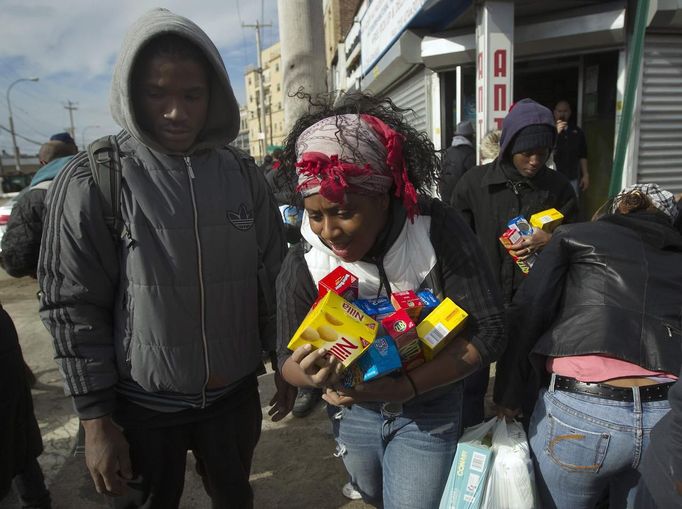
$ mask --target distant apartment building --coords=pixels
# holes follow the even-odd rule
[[[325,37],[325,54],[328,73],[327,80],[330,91],[337,91],[346,90],[351,87],[352,82],[349,86],[346,73],[349,67],[359,65],[359,47],[352,54],[351,59],[347,60],[346,56],[351,48],[346,48],[345,44],[348,34],[352,27],[359,29],[359,24],[355,24],[355,16],[363,0],[323,0],[323,9]]]
[[[237,137],[232,143],[233,146],[250,154],[249,136],[248,115],[248,110],[246,106],[240,106],[240,128],[239,133]]]
[[[263,88],[265,112],[264,125],[261,115],[260,84],[260,74],[256,68],[250,66],[245,73],[245,79],[248,138],[251,155],[260,163],[265,155],[281,145],[286,134],[284,129],[283,92],[280,43],[278,42],[261,52]]]

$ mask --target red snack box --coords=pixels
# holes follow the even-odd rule
[[[423,303],[416,293],[411,290],[406,291],[394,292],[391,296],[391,301],[396,310],[405,310],[409,316],[413,321],[417,320],[423,308]]]
[[[508,250],[515,244],[521,240],[523,236],[519,230],[515,228],[508,228],[505,232],[499,239],[503,246]]]
[[[401,309],[385,318],[381,321],[382,326],[395,342],[399,350],[413,342],[418,340],[416,326],[406,311]]]
[[[339,266],[318,282],[318,300],[325,296],[328,292],[332,292],[338,294],[346,300],[351,302],[358,298],[358,278],[344,268]]]
[[[405,309],[401,309],[381,320],[382,325],[388,334],[392,337],[395,342],[399,352],[402,364],[404,369],[409,370],[413,369],[425,362],[425,357],[421,347],[417,332],[417,328]]]

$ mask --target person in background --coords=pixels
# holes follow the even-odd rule
[[[678,212],[671,194],[655,184],[637,184],[623,189],[613,200],[606,213],[593,222],[560,226],[515,296],[508,313],[511,342],[497,366],[494,397],[502,415],[513,417],[533,408],[528,434],[542,506],[547,509],[593,509],[603,492],[608,489],[610,508],[633,507],[639,476],[637,469],[643,452],[647,452],[651,430],[671,408],[667,397],[682,363],[682,236],[672,226]],[[534,388],[534,399],[527,398],[528,388]]]
[[[45,485],[43,474],[37,459],[43,451],[43,444],[39,427],[34,412],[30,386],[26,374],[24,361],[16,329],[10,316],[0,303],[0,386],[3,390],[2,403],[0,410],[0,482],[0,502],[7,495],[11,486],[19,498],[23,508],[50,509],[51,505],[50,494]]]
[[[557,138],[553,156],[556,170],[568,178],[577,195],[587,190],[589,186],[589,176],[587,154],[587,146],[584,133],[581,128],[576,125],[572,118],[572,111],[569,102],[565,100],[561,100],[556,103],[553,111],[557,133]]]
[[[487,132],[481,140],[479,152],[480,151],[481,165],[485,165],[495,160],[499,156],[501,131],[500,129],[494,129]]]
[[[521,215],[528,219],[533,214],[549,208],[556,208],[563,214],[565,224],[577,219],[577,198],[568,180],[561,174],[547,168],[546,163],[556,140],[556,132],[552,111],[530,99],[522,99],[515,104],[503,121],[499,154],[494,161],[466,173],[455,188],[452,203],[464,216],[480,241],[507,306],[525,279],[525,275],[511,257],[510,253],[522,259],[542,251],[551,238],[551,234],[538,229],[531,235],[525,237],[509,253],[498,239],[507,229],[509,220]],[[465,380],[465,426],[473,426],[484,419],[484,398],[488,387],[489,374],[486,368]]]
[[[474,148],[475,138],[475,133],[470,121],[464,121],[457,124],[455,132],[450,147],[446,150],[442,160],[442,167],[439,185],[439,191],[442,200],[447,201],[456,185],[464,173],[476,165],[476,153]]]
[[[279,361],[285,378],[295,386],[323,388],[325,401],[342,409],[338,424],[338,446],[353,486],[369,504],[387,507],[437,507],[454,457],[462,417],[460,380],[481,366],[486,366],[504,350],[505,334],[501,301],[477,239],[457,212],[440,201],[416,194],[429,190],[437,178],[438,159],[431,143],[404,120],[391,102],[354,94],[335,107],[322,105],[299,119],[285,141],[283,166],[297,170],[298,185],[305,207],[302,233],[305,241],[289,250],[277,281]],[[313,351],[303,345],[291,353],[286,346],[317,297],[317,281],[341,265],[359,278],[360,299],[391,295],[393,291],[430,287],[439,298],[449,297],[469,313],[467,329],[432,360],[396,377],[387,376],[348,390],[337,385],[337,360],[322,349]]]
[[[51,187],[38,271],[41,296],[41,318],[53,337],[57,361],[85,432],[85,460],[97,491],[108,496],[113,508],[177,508],[182,494],[189,450],[214,507],[252,508],[253,494],[249,479],[253,453],[261,433],[262,415],[257,376],[263,372],[262,353],[275,351],[275,279],[286,250],[279,212],[262,174],[252,159],[226,146],[239,134],[239,109],[220,53],[206,33],[190,20],[164,9],[153,9],[137,20],[127,33],[114,69],[110,99],[112,117],[124,129],[117,137],[121,176],[120,213],[121,231],[111,231],[103,210],[104,199],[94,182],[88,158],[82,153],[58,175]],[[282,380],[275,361],[276,393],[270,413],[276,421],[285,416],[293,405],[295,390]]]
[[[12,210],[2,242],[2,249],[0,253],[0,264],[12,277],[36,276],[45,212],[45,200],[48,189],[56,175],[62,170],[78,151],[75,144],[57,140],[52,140],[40,146],[39,159],[42,166],[32,179],[29,190],[20,196]]]

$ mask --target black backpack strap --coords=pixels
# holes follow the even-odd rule
[[[94,181],[100,193],[105,221],[115,242],[121,238],[123,227],[121,212],[121,187],[122,175],[118,141],[115,135],[101,137],[87,146],[87,153],[90,167]]]

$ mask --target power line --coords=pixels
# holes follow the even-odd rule
[[[33,140],[24,136],[20,134],[15,132],[15,136],[33,144],[37,145],[42,146],[43,143]],[[0,129],[1,129],[10,133],[12,132],[10,129],[2,125],[0,125]]]

